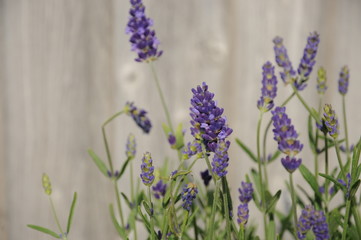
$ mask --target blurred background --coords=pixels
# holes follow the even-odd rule
[[[139,151],[134,163],[138,175],[142,152],[151,151],[156,166],[161,166],[165,158],[169,159],[172,170],[177,162],[176,152],[170,150],[161,126],[165,119],[148,64],[135,63],[135,53],[130,51],[129,36],[124,34],[130,5],[127,0],[0,0],[0,240],[35,239],[50,239],[25,226],[30,223],[56,229],[48,200],[42,189],[41,178],[43,171],[50,176],[53,187],[53,198],[61,221],[65,226],[73,192],[78,191],[78,201],[70,239],[119,239],[108,214],[108,204],[115,202],[112,186],[98,170],[87,154],[87,149],[91,148],[105,160],[105,154],[101,133],[101,124],[114,113],[122,109],[126,101],[135,101],[136,105],[147,110],[154,126],[150,134],[145,136],[129,117],[121,117],[107,127],[111,150],[116,167],[120,167],[125,158],[125,141],[129,132],[135,133]],[[253,1],[181,0],[144,0],[147,15],[152,18],[164,54],[155,64],[174,123],[183,123],[186,130],[186,140],[190,140],[189,121],[190,89],[205,81],[225,112],[231,128],[233,128],[229,177],[234,198],[238,195],[237,188],[248,172],[256,166],[237,146],[234,140],[237,136],[255,151],[256,125],[259,113],[256,104],[260,94],[262,74],[261,66],[268,60],[275,64],[272,39],[277,35],[282,37],[293,65],[297,69],[309,32],[318,31],[321,39],[314,69],[306,89],[301,93],[311,106],[317,108],[316,73],[319,66],[323,66],[327,72],[329,87],[325,95],[325,102],[333,104],[342,124],[341,97],[336,89],[341,67],[347,64],[350,69],[350,86],[347,96],[350,142],[354,143],[359,139],[361,131],[360,91],[361,87],[361,0],[342,1],[286,0]],[[305,146],[300,156],[305,164],[313,170],[313,159],[307,143],[307,112],[295,97],[287,110]],[[270,184],[273,194],[279,189],[286,190],[287,173],[278,160],[269,166]],[[292,91],[279,80],[276,105],[281,103]],[[277,206],[283,211],[289,211],[290,196],[285,192]],[[129,193],[127,174],[119,182],[119,190]],[[199,179],[199,171],[205,169],[205,165],[199,162],[195,165],[194,177]],[[254,205],[252,203],[250,223],[257,223]],[[276,146],[270,133],[268,149],[273,150]],[[295,177],[297,184],[306,184],[297,171]],[[264,123],[269,120],[269,112]]]

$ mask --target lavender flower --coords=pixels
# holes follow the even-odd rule
[[[188,144],[184,148],[182,152],[182,157],[185,161],[186,160],[195,155],[198,157],[196,158],[201,158],[202,156],[202,148],[200,142],[196,140],[195,139],[192,143],[188,142]]]
[[[227,173],[226,169],[228,166],[229,157],[228,156],[228,152],[227,152],[230,145],[230,141],[220,140],[217,145],[213,159],[212,164],[212,171],[220,178],[224,177]]]
[[[277,93],[277,79],[275,75],[274,74],[274,68],[270,62],[266,62],[263,66],[263,73],[262,86],[262,90],[261,88],[262,95],[258,101],[257,106],[261,111],[266,112],[272,109],[274,105],[273,100],[276,97]]]
[[[292,157],[298,154],[302,150],[303,146],[297,139],[298,135],[294,128],[294,127],[291,123],[291,118],[290,120],[285,112],[286,108],[284,107],[276,107],[274,111],[272,111],[273,116],[272,117],[274,128],[273,133],[274,131],[274,138],[278,143],[278,149],[287,155]]]
[[[127,102],[124,108],[124,112],[128,115],[132,116],[132,117],[138,126],[142,129],[144,133],[149,133],[151,129],[152,126],[150,120],[146,115],[147,113],[146,111],[142,109],[139,109],[133,105],[135,104],[131,102]]]
[[[283,68],[283,72],[280,73],[283,82],[287,84],[293,82],[296,74],[292,66],[291,60],[290,62],[287,52],[287,49],[284,47],[282,38],[277,36],[278,37],[275,37],[273,41],[274,45],[274,49],[276,61],[279,67]]]
[[[237,221],[239,225],[244,225],[244,227],[247,223],[249,218],[249,213],[248,204],[246,203],[242,204],[241,203],[238,207],[238,211],[237,214],[238,218]]]
[[[209,173],[208,169],[207,169],[199,174],[201,174],[201,177],[206,187],[207,186],[208,186],[210,181],[212,178],[212,177]]]
[[[289,173],[293,173],[300,165],[302,162],[302,160],[294,157],[286,156],[281,159],[281,162],[282,164]]]
[[[343,66],[340,73],[340,77],[338,83],[338,88],[339,92],[341,95],[345,95],[346,94],[348,90],[349,80],[349,70],[348,66]]]
[[[188,183],[188,185],[183,188],[182,196],[182,200],[183,202],[182,206],[185,210],[190,211],[190,209],[194,199],[195,199],[198,192],[197,186],[196,185],[192,183]]]
[[[329,231],[325,216],[323,212],[315,210],[313,206],[309,205],[302,210],[302,213],[297,224],[298,230],[297,234],[299,239],[303,239],[305,238],[308,231],[312,228],[312,230],[316,238],[316,240],[320,240],[329,239]]]
[[[175,149],[176,147],[176,136],[175,138],[174,134],[170,133],[168,135],[168,141],[171,146],[171,148]]]
[[[239,199],[241,202],[242,203],[247,203],[251,201],[252,199],[252,195],[254,190],[252,184],[253,183],[243,182],[242,180],[241,184],[241,188],[238,189],[238,190],[240,194]]]
[[[153,193],[156,199],[160,199],[160,197],[164,197],[166,192],[167,186],[167,184],[163,183],[162,179],[161,181],[160,179],[156,185],[152,187],[152,189],[154,193]]]
[[[154,173],[154,167],[152,166],[153,162],[151,156],[152,155],[148,152],[146,153],[145,153],[142,159],[141,169],[141,173],[140,176],[143,182],[146,186],[151,186],[154,180],[154,176],[153,171]]]
[[[345,153],[346,153],[346,149],[347,150],[345,145],[340,145],[340,150]],[[352,145],[349,147],[349,152],[351,152],[352,153],[354,149],[354,144],[350,144]]]
[[[325,104],[324,108],[324,112],[322,120],[323,124],[323,125],[321,129],[323,131],[327,131],[331,137],[332,136],[335,140],[337,138],[339,129],[338,129],[339,127],[338,120],[334,110],[333,110],[331,105],[329,104]]]
[[[142,2],[142,0],[130,0],[131,5],[130,14],[129,20],[126,29],[126,33],[131,35],[130,40],[132,48],[131,49],[136,52],[138,56],[135,60],[139,62],[150,62],[155,60],[162,55],[162,51],[158,50],[159,41],[156,36],[155,31],[150,28],[153,26],[153,21],[145,15],[145,7]]]
[[[228,127],[226,119],[222,114],[224,110],[218,107],[215,101],[213,100],[214,94],[208,91],[208,86],[203,82],[202,86],[197,86],[197,89],[192,89],[193,95],[191,102],[192,107],[190,108],[191,123],[191,134],[198,140],[202,140],[206,147],[206,150],[210,152],[214,152],[216,147],[219,140],[223,140],[227,137],[232,133],[232,129]]]
[[[126,154],[127,158],[134,158],[136,153],[136,143],[135,138],[133,134],[129,134],[127,139],[126,148]]]
[[[350,197],[349,196],[351,184],[351,177],[350,173],[347,173],[346,177],[347,179],[347,185],[346,182],[344,180],[340,179],[338,179],[338,182],[344,186],[345,186],[347,190],[346,193],[346,198]]]
[[[317,53],[319,41],[320,41],[319,36],[320,35],[316,32],[310,34],[307,40],[307,44],[304,50],[304,53],[302,58],[298,69],[298,73],[302,82],[302,79],[308,78],[312,70],[315,63],[315,58]],[[307,85],[305,85],[302,89],[306,86]]]
[[[326,72],[324,68],[322,67],[321,66],[318,70],[317,85],[317,90],[319,94],[324,94],[327,89],[328,88],[326,84],[327,80]]]

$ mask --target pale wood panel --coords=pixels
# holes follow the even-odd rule
[[[128,36],[124,34],[129,5],[128,1],[67,0],[61,1],[35,0],[1,0],[0,5],[1,20],[0,25],[0,80],[1,95],[0,110],[0,179],[0,209],[0,239],[49,239],[24,227],[28,222],[54,227],[47,200],[42,191],[40,179],[42,172],[47,172],[53,181],[54,189],[54,198],[61,216],[65,220],[73,191],[79,191],[79,205],[75,216],[72,239],[118,239],[109,219],[107,205],[114,200],[112,188],[96,169],[87,156],[86,150],[91,147],[100,155],[105,157],[100,131],[100,124],[113,113],[121,109],[126,101],[135,101],[137,105],[148,110],[154,124],[151,136],[143,135],[128,118],[122,118],[109,126],[108,132],[116,166],[120,166],[124,153],[124,142],[129,131],[134,132],[138,141],[138,157],[134,164],[137,169],[142,152],[151,151],[158,165],[168,155],[176,165],[175,154],[169,150],[159,124],[165,120],[148,65],[133,62],[134,54],[129,51]],[[268,60],[274,61],[272,39],[277,35],[283,36],[291,58],[296,68],[309,32],[316,30],[320,32],[321,42],[316,67],[322,64],[328,71],[330,86],[326,98],[341,112],[336,82],[341,65],[348,64],[351,69],[351,81],[348,102],[360,101],[357,92],[360,87],[361,68],[358,59],[361,54],[361,5],[359,1],[252,1],[192,1],[146,0],[147,12],[154,20],[164,54],[156,64],[173,120],[178,123],[183,121],[185,128],[189,127],[188,111],[191,94],[190,89],[203,81],[208,83],[225,112],[234,131],[233,138],[238,137],[245,139],[254,147],[257,116],[256,103],[259,96],[262,64]],[[254,166],[234,144],[231,153],[230,173],[234,197],[239,183],[249,168]],[[306,113],[298,101],[293,101],[288,110],[305,143],[307,135],[304,117]],[[360,135],[361,112],[356,104],[350,104],[348,111],[352,116],[350,138],[355,142]],[[283,188],[287,175],[277,162],[270,166],[273,180],[278,182],[272,189]],[[314,73],[308,87],[302,94],[317,107]],[[289,89],[279,84],[279,104],[289,93]],[[312,167],[309,151],[303,152],[304,161]],[[121,191],[128,191],[126,179],[121,181],[120,186]],[[287,208],[288,198],[286,194],[279,205]],[[195,174],[205,167],[197,162]]]

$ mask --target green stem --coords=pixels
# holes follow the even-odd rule
[[[297,219],[298,219],[297,217],[296,202],[295,189],[294,191],[293,177],[292,173],[289,174],[290,180],[291,193],[292,203],[292,208],[294,220],[295,234],[296,237],[297,235]]]
[[[361,236],[361,219],[360,212],[358,211],[355,197],[353,197],[352,200],[352,204],[351,208],[352,214],[354,218],[357,231],[359,236]]]
[[[263,115],[263,112],[260,112],[260,116],[258,121],[257,130],[257,149],[258,167],[259,176],[261,188],[261,203],[262,201],[261,208],[263,213],[264,229],[265,235],[265,239],[267,238],[266,229],[267,231],[267,226],[266,211],[265,213],[266,207],[265,196],[263,179],[262,176],[261,160],[260,151],[260,132]]]
[[[346,167],[351,159],[350,157],[350,153],[348,131],[347,123],[346,110],[345,95],[343,95],[342,100],[343,116],[344,123],[345,135],[346,148],[347,162]]]
[[[121,204],[120,195],[118,187],[117,182],[118,181],[114,180],[114,188],[116,196],[118,210],[122,226],[123,227],[125,226],[124,221],[122,210]]]
[[[134,190],[134,179],[133,164],[133,160],[130,164],[130,173],[131,189],[131,193],[132,203],[135,204],[136,204],[136,200]],[[136,224],[137,226],[136,220],[134,223],[134,240],[137,240],[137,228]],[[136,205],[135,207],[137,207]]]
[[[187,221],[188,220],[189,212],[190,211],[185,211],[186,213],[184,214],[184,218],[183,223],[181,228],[181,232],[180,239],[182,239],[183,234],[185,230]]]
[[[342,240],[346,240],[346,237],[348,225],[350,212],[351,205],[351,201],[348,197],[346,204],[346,213],[343,226],[342,239]]]
[[[325,174],[328,175],[329,175],[329,169],[328,152],[328,146],[327,133],[324,133],[325,149]],[[328,189],[329,181],[326,177],[325,182],[325,189],[326,209],[326,213],[327,215],[328,203]],[[318,173],[317,174],[318,176]]]
[[[156,240],[156,238],[154,228],[154,215],[153,210],[154,212],[153,204],[151,198],[151,193],[150,186],[148,187],[149,201],[151,210],[150,219],[150,224],[151,236],[151,240]]]
[[[214,231],[214,223],[216,211],[217,200],[219,189],[219,185],[220,181],[216,181],[216,187],[214,192],[213,203],[212,208],[211,217],[208,228],[209,236],[208,234],[209,238],[207,239],[211,240],[213,239]]]
[[[345,175],[344,168],[342,163],[341,154],[340,156],[340,151],[337,139],[334,139],[335,147],[338,161],[340,169],[341,169],[342,176],[345,181],[346,182],[347,182],[346,173]]]
[[[318,158],[319,153],[317,152],[318,150],[319,131],[319,130],[316,126],[315,133],[315,147],[314,156],[315,172],[314,174],[316,179],[317,185],[318,183],[318,178],[319,170],[318,172],[319,167],[319,163]],[[322,98],[320,96],[319,100],[318,113],[318,115],[320,115],[322,103]]]
[[[51,207],[53,214],[55,220],[58,228],[61,233],[62,238],[63,240],[67,240],[67,236],[66,236],[64,231],[63,231],[59,222],[59,220],[57,216],[56,212],[51,196],[49,196],[49,200],[50,200]]]
[[[222,179],[223,197],[223,199],[225,214],[226,221],[227,237],[228,240],[231,240],[231,234],[230,236],[231,230],[230,217],[229,213],[230,214],[228,206],[227,188],[226,180],[224,176]]]
[[[164,112],[165,112],[166,117],[167,121],[172,133],[174,134],[174,130],[170,116],[167,105],[166,104],[164,96],[160,86],[159,78],[158,77],[156,71],[152,62],[150,62],[149,65],[150,65],[153,76],[156,83],[157,88],[159,96],[160,96]]]
[[[238,235],[238,239],[243,240],[245,240],[245,229],[244,224],[241,224],[240,226],[240,230]]]

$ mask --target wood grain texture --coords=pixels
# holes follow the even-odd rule
[[[129,49],[128,36],[123,33],[128,17],[129,2],[124,0],[61,0],[0,0],[0,219],[0,239],[8,240],[25,239],[49,239],[25,227],[29,223],[42,225],[55,229],[48,202],[41,187],[41,174],[46,171],[53,181],[54,198],[61,220],[65,224],[73,192],[78,191],[79,203],[76,210],[71,239],[118,239],[108,215],[108,204],[115,200],[112,186],[98,171],[87,155],[87,149],[91,148],[105,159],[105,153],[101,136],[100,125],[111,115],[121,109],[126,101],[135,101],[137,106],[147,109],[154,124],[151,135],[144,135],[127,116],[119,118],[107,128],[111,149],[116,167],[120,167],[124,156],[124,144],[129,131],[136,135],[138,146],[138,155],[134,165],[138,170],[141,154],[151,150],[154,160],[160,164],[168,156],[176,164],[176,155],[168,147],[160,126],[165,118],[148,65],[134,62],[135,55]],[[361,54],[361,2],[356,0],[344,1],[301,1],[279,0],[262,1],[172,0],[145,0],[147,14],[154,19],[156,31],[165,54],[155,63],[173,120],[189,128],[188,108],[191,95],[190,89],[204,81],[208,83],[234,130],[232,138],[240,137],[255,149],[255,130],[258,114],[256,103],[260,93],[261,65],[268,60],[274,61],[272,39],[277,35],[282,36],[295,68],[297,67],[309,32],[316,30],[320,33],[321,41],[315,69],[322,65],[326,68],[329,79],[329,88],[324,100],[333,105],[341,117],[341,99],[337,92],[338,73],[343,65],[348,64],[351,70],[350,89],[347,97],[351,143],[357,141],[361,132],[361,112],[357,103],[361,100],[358,91],[361,87],[361,68],[359,58]],[[237,187],[251,167],[255,167],[234,143],[231,151],[230,174],[232,193],[236,198]],[[305,144],[307,139],[305,117],[307,113],[295,99],[287,109]],[[271,190],[285,189],[284,181],[288,176],[277,161],[269,166],[273,184]],[[301,93],[313,107],[317,107],[318,99],[315,88],[316,75],[314,70],[307,88]],[[289,95],[290,89],[279,84],[278,104]],[[302,157],[307,165],[313,166],[310,151],[306,145]],[[290,201],[288,195],[283,195],[280,207],[287,208]],[[196,179],[205,166],[197,162],[194,174]],[[121,191],[129,192],[127,180],[122,180],[119,185]],[[270,136],[269,149],[276,147]],[[296,181],[301,181],[301,174],[295,174]],[[186,139],[191,139],[188,129]]]

